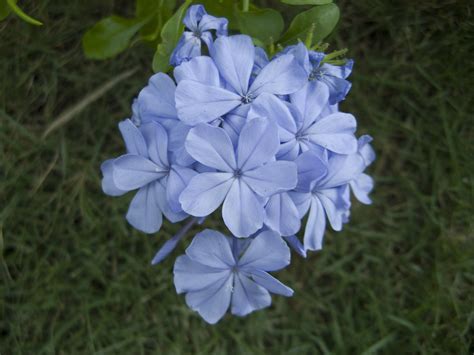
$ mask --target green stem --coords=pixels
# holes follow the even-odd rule
[[[243,0],[243,12],[248,12],[249,10],[249,0]]]

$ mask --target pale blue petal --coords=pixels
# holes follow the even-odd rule
[[[179,198],[181,194],[189,183],[192,178],[197,175],[197,172],[192,169],[176,165],[172,165],[168,176],[166,190],[166,194],[168,203],[172,211],[177,212],[181,212],[182,208],[180,203]]]
[[[339,154],[349,154],[357,152],[357,140],[354,134],[357,124],[353,115],[339,112],[323,118],[317,121],[310,127],[305,132],[311,142]]]
[[[333,188],[322,190],[317,192],[317,195],[325,211],[332,228],[336,231],[342,230],[343,219],[343,215],[346,209],[347,211],[346,201],[344,201],[341,188]]]
[[[169,138],[168,144],[168,148],[171,153],[171,162],[178,164],[182,166],[188,166],[194,163],[195,161],[188,153],[185,148],[185,140],[189,131],[192,127],[184,124],[180,121],[175,121],[174,125],[170,128],[168,136]]]
[[[295,161],[296,165],[297,165],[298,183],[296,187],[296,191],[309,192],[312,185],[322,179],[328,172],[327,163],[323,161],[319,155],[311,151],[306,151],[299,156]]]
[[[195,125],[199,123],[209,122],[229,112],[233,109],[241,104],[241,100],[240,96],[227,90],[221,88],[208,85],[189,80],[183,80],[178,85],[176,92],[176,108],[178,112],[179,119],[185,123],[191,125]]]
[[[329,75],[324,75],[321,81],[325,83],[328,86],[330,94],[329,99],[329,103],[332,105],[344,100],[351,88],[352,84],[347,80],[336,77]]]
[[[300,219],[304,217],[308,211],[310,207],[312,194],[309,192],[297,192],[291,191],[287,193],[289,194],[289,195],[292,199],[299,212],[299,215]]]
[[[220,79],[218,70],[213,61],[210,57],[204,56],[198,56],[187,62],[183,63],[174,69],[174,77],[178,84],[184,80],[188,80],[195,81],[211,86],[220,87]]]
[[[162,214],[155,197],[153,183],[139,189],[137,193],[131,202],[126,217],[127,221],[135,228],[145,233],[154,233],[159,231],[162,223]]]
[[[276,162],[271,162],[261,167],[245,172],[242,178],[252,189],[254,191],[263,197],[268,197],[276,193],[290,190],[296,187],[297,181],[297,171],[295,163],[287,161],[274,161]]]
[[[157,252],[153,258],[151,262],[152,265],[156,265],[160,263],[165,259],[166,259],[171,252],[175,249],[179,242],[185,235],[186,234],[181,232],[183,231],[180,231],[171,238],[167,240]]]
[[[330,188],[340,186],[348,183],[355,178],[360,175],[365,168],[365,162],[360,154],[343,155],[335,154],[328,160],[328,174],[320,181],[316,185],[317,188]]]
[[[232,303],[231,310],[232,314],[239,316],[244,316],[256,310],[265,308],[271,305],[271,297],[267,290],[242,274],[237,274],[234,280],[234,287],[232,295]]]
[[[340,78],[345,79],[351,74],[354,62],[353,60],[349,60],[343,65],[333,65],[325,63],[321,67],[324,71],[326,73],[332,76]]]
[[[144,157],[148,157],[147,147],[143,136],[139,129],[133,124],[131,120],[127,119],[119,123],[119,128],[125,143],[126,147],[127,153],[136,155],[140,155]]]
[[[304,246],[296,235],[294,235],[290,236],[284,237],[284,239],[293,250],[301,256],[305,258],[306,258],[307,255]]]
[[[324,209],[320,202],[318,198],[314,197],[311,201],[310,211],[307,222],[304,235],[304,244],[305,250],[318,250],[322,249],[322,243],[325,231],[326,225],[326,219]]]
[[[193,178],[180,196],[179,200],[184,211],[194,216],[201,217],[207,216],[219,207],[226,196],[232,184],[233,180],[232,174],[228,173],[202,173]]]
[[[254,270],[271,271],[279,270],[289,265],[291,256],[289,248],[282,238],[274,231],[264,231],[257,236],[252,242],[238,262],[239,268],[246,272],[252,273]]]
[[[167,75],[163,73],[157,73],[150,78],[147,86],[143,89],[141,91],[138,97],[141,119],[147,121],[162,118],[175,119],[177,115],[175,107],[175,94],[176,86],[173,80]]]
[[[355,196],[360,202],[368,205],[372,203],[372,201],[369,196],[369,194],[372,190],[374,186],[374,181],[369,175],[365,174],[360,174],[358,177],[350,182],[350,185]]]
[[[250,37],[245,35],[233,35],[235,36],[224,37],[226,36],[220,37],[215,41],[211,55],[221,75],[226,81],[239,95],[244,96],[248,91],[249,81],[253,66],[254,60],[254,46]]]
[[[247,117],[236,114],[231,113],[226,115],[222,122],[222,128],[226,131],[230,138],[235,148],[237,146],[238,140],[241,132],[244,126],[247,121]]]
[[[178,212],[173,211],[169,205],[166,193],[166,188],[168,176],[167,176],[162,179],[153,183],[152,184],[155,193],[155,197],[158,204],[162,212],[169,221],[173,223],[176,223],[185,219],[190,216],[188,214],[182,211]]]
[[[126,193],[128,191],[119,189],[116,185],[113,179],[113,165],[114,159],[109,159],[102,163],[100,168],[103,176],[101,184],[103,192],[108,195],[113,196],[120,196]]]
[[[181,255],[176,260],[174,266],[174,282],[177,293],[182,293],[202,290],[213,286],[216,284],[220,284],[228,278],[231,272],[229,269],[217,269],[194,261],[186,255]]]
[[[264,92],[279,95],[285,95],[290,94],[300,89],[307,81],[307,76],[303,68],[300,66],[292,55],[282,55],[272,60],[268,65],[263,68],[250,87],[249,91],[253,96],[257,96]]]
[[[269,60],[267,55],[264,49],[260,47],[255,47],[255,51],[254,64],[252,72],[252,77],[258,75],[263,68],[264,67],[269,63]]]
[[[233,144],[228,135],[222,128],[216,127],[206,124],[200,124],[190,130],[187,136],[185,143],[186,149],[191,156],[198,161],[203,164],[221,171],[228,172],[232,172],[237,168]]]
[[[273,120],[278,125],[280,141],[282,142],[286,142],[294,138],[297,130],[296,120],[287,104],[273,95],[264,93],[255,100],[251,106],[249,114],[250,117],[264,117]]]
[[[280,160],[295,161],[299,154],[301,149],[300,150],[300,145],[296,139],[293,139],[280,145],[279,149],[276,156],[277,159]]]
[[[187,9],[186,14],[183,20],[183,22],[186,27],[187,28],[192,31],[197,31],[198,29],[198,25],[201,20],[206,13],[206,11],[203,5],[192,5]]]
[[[218,269],[229,270],[236,264],[228,238],[222,234],[213,230],[207,229],[195,235],[190,245],[186,250],[186,255],[195,262]]]
[[[189,307],[200,314],[201,317],[207,322],[211,324],[215,324],[222,318],[229,307],[231,299],[234,276],[231,274],[220,283],[216,283],[209,287],[198,291],[190,292],[186,294],[186,302]]]
[[[312,70],[312,66],[309,60],[309,53],[304,43],[300,42],[296,45],[292,45],[285,48],[279,55],[285,54],[289,54],[293,55],[298,63],[305,71],[308,76]]]
[[[265,218],[264,222],[266,226],[283,236],[289,236],[298,232],[301,226],[301,222],[299,217],[299,213],[293,201],[287,193],[279,193],[271,196],[265,207]]]
[[[287,297],[293,296],[294,292],[292,289],[282,283],[277,279],[271,275],[264,271],[259,270],[255,270],[251,273],[253,281],[263,287],[267,290],[272,293],[281,295]]]
[[[262,205],[256,197],[254,192],[249,188],[247,184],[240,179],[236,179],[233,184],[226,197],[223,206],[222,214],[224,222],[235,237],[248,237],[262,227],[264,216],[264,210]]]
[[[238,143],[237,154],[237,166],[243,171],[253,169],[271,160],[277,152],[279,147],[279,138],[277,125],[271,121],[265,118],[255,118],[246,123],[241,132]]]
[[[168,154],[168,135],[163,127],[159,124],[155,122],[151,122],[141,126],[141,130],[142,132],[148,147],[148,154],[150,159],[156,164],[165,170],[169,167]]]
[[[368,166],[372,164],[376,157],[375,151],[374,150],[370,144],[373,140],[371,136],[367,135],[362,135],[358,140],[358,148],[359,154],[361,154],[365,162],[365,165]]]
[[[201,39],[195,36],[195,34],[191,32],[184,32],[172,53],[170,57],[170,62],[169,62],[171,66],[178,66],[185,62],[190,60],[195,57],[201,55]]]
[[[318,81],[310,81],[301,89],[290,95],[290,101],[300,112],[303,118],[303,122],[301,130],[305,130],[318,119],[324,108],[328,105],[329,91],[326,85]]]
[[[219,36],[227,35],[228,20],[225,18],[219,18],[206,14],[202,17],[202,18],[199,24],[199,30],[202,32],[213,30],[216,30],[216,34]]]
[[[141,156],[127,154],[115,159],[113,163],[113,177],[116,187],[122,190],[130,191],[141,187],[151,182],[159,179],[166,175],[167,172],[151,161]]]

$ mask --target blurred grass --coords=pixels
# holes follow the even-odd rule
[[[151,50],[138,45],[112,61],[94,62],[82,57],[80,35],[99,18],[112,12],[131,13],[131,1],[44,1],[27,9],[46,24],[41,28],[31,27],[11,17],[0,25],[0,354],[18,354],[195,353],[338,354],[473,354],[474,348],[473,140],[474,136],[473,104],[474,46],[472,7],[468,1],[444,1],[396,2],[379,0],[339,1],[343,19],[333,46],[350,48],[350,54],[356,61],[352,92],[342,108],[357,115],[361,132],[374,135],[378,159],[371,170],[377,181],[372,207],[355,204],[351,222],[342,233],[327,233],[324,250],[302,261],[295,255],[292,265],[278,276],[297,291],[293,299],[274,298],[274,306],[243,319],[228,316],[216,326],[208,326],[185,306],[183,297],[176,296],[172,281],[172,259],[155,269],[148,264],[161,242],[177,228],[167,224],[159,236],[147,237],[127,227],[123,217],[130,197],[110,198],[100,192],[99,162],[123,149],[115,124],[130,114],[130,101],[150,76]],[[114,88],[44,140],[40,137],[48,125],[66,108],[112,78],[136,66],[143,69]]]

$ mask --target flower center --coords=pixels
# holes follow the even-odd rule
[[[233,174],[234,178],[240,178],[242,175],[243,174],[241,170],[240,169],[236,169],[238,170],[235,170]]]
[[[318,80],[322,80],[325,75],[325,73],[324,69],[320,68],[317,68],[313,69],[309,75],[308,81]]]
[[[241,102],[244,104],[248,104],[254,100],[254,97],[250,94],[248,93],[242,96],[241,97]]]

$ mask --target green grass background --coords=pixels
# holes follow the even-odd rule
[[[178,227],[167,224],[159,234],[150,237],[132,230],[123,219],[130,197],[114,198],[101,194],[99,164],[123,150],[116,122],[130,115],[131,98],[145,85],[151,66],[152,50],[139,44],[113,60],[98,62],[85,59],[79,46],[82,33],[96,21],[114,11],[124,15],[133,13],[132,1],[47,1],[29,2],[28,12],[46,23],[42,28],[32,27],[12,17],[0,23],[0,354],[139,354],[150,353],[183,354],[372,354],[473,354],[474,348],[473,142],[474,138],[473,101],[473,5],[468,1],[388,1],[378,0],[338,1],[343,17],[336,37],[331,40],[332,48],[348,47],[357,64],[352,78],[353,88],[342,108],[357,115],[360,133],[372,134],[378,158],[369,172],[375,177],[374,205],[368,207],[355,203],[350,224],[341,233],[327,232],[324,249],[302,261],[296,254],[290,267],[277,275],[296,291],[293,298],[274,297],[272,308],[241,318],[226,316],[217,326],[209,326],[185,306],[184,298],[175,294],[172,278],[173,257],[154,268],[149,263],[155,251]],[[114,88],[44,140],[40,137],[46,128],[65,109],[108,80],[135,66],[141,70]],[[217,219],[207,222],[207,226],[219,228]]]

